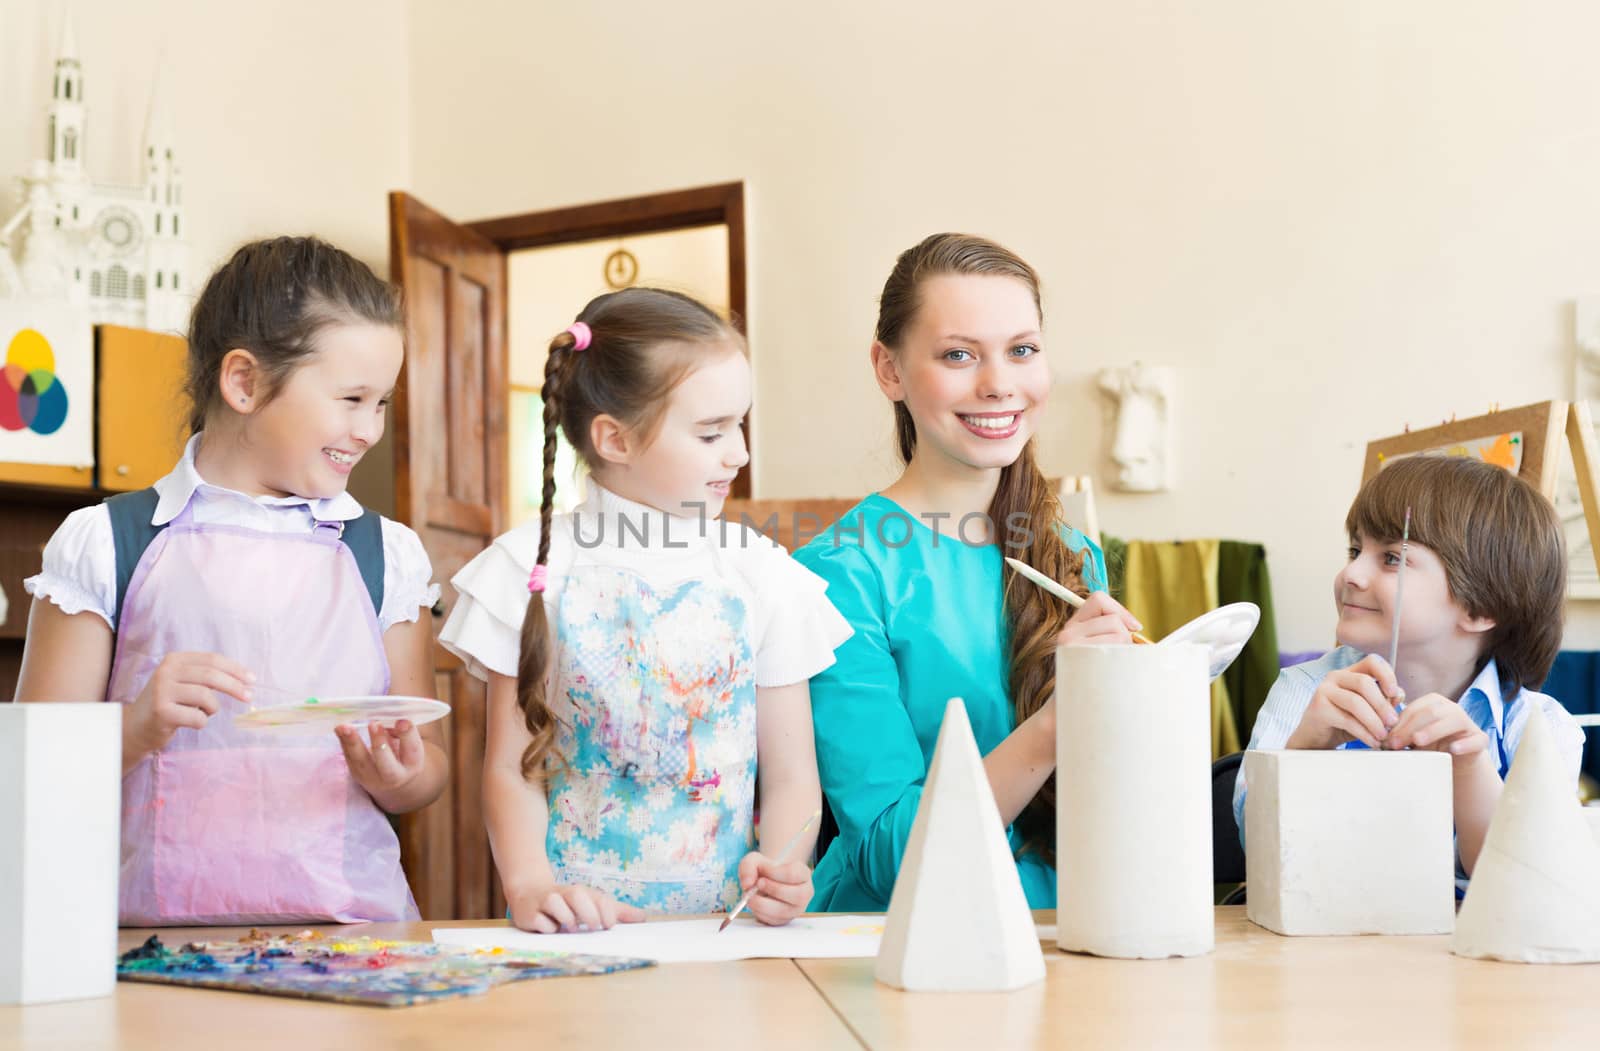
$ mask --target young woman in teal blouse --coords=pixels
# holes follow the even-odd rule
[[[829,583],[827,596],[855,629],[830,668],[810,682],[821,785],[840,830],[815,868],[813,911],[886,910],[948,699],[963,698],[1031,906],[1054,906],[1054,649],[1059,644],[1128,643],[1139,622],[1107,595],[1104,556],[1095,544],[1062,521],[1060,505],[1036,464],[1032,439],[1049,392],[1037,274],[1021,259],[995,243],[969,235],[938,234],[901,254],[884,288],[871,356],[876,380],[894,406],[898,445],[906,470],[890,487],[867,498],[795,556]],[[1013,574],[1001,556],[1021,558],[1089,599],[1079,612]]]

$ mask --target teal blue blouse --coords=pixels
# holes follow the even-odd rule
[[[955,521],[940,521],[938,532],[886,497],[874,493],[794,555],[828,583],[827,596],[855,631],[835,652],[836,663],[809,681],[821,786],[841,831],[815,867],[813,911],[885,911],[918,806],[947,700],[963,697],[980,752],[988,755],[1016,726],[1008,683],[1000,550],[994,545],[970,546],[958,539]],[[1055,907],[1055,870],[1030,853],[1016,863],[1031,908]],[[1089,549],[1084,564],[1084,582],[1093,590],[1106,588],[1104,554],[1077,530],[1062,529],[1070,550]],[[1020,837],[1008,829],[1014,853],[1021,845]]]

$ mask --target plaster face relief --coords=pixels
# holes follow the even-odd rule
[[[1099,387],[1112,403],[1112,422],[1110,434],[1111,487],[1124,492],[1156,492],[1169,490],[1172,480],[1170,414],[1175,382],[1174,371],[1169,368],[1144,366],[1137,363],[1129,367],[1102,370],[1099,375]]]

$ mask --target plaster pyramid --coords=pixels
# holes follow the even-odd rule
[[[1550,728],[1540,712],[1532,712],[1497,806],[1456,924],[1453,952],[1462,956],[1535,963],[1600,961],[1600,850],[1561,763]]]
[[[1015,989],[1044,979],[1043,955],[1016,866],[962,700],[953,698],[948,704],[921,799],[892,894],[875,973],[879,982],[913,991],[998,991]]]

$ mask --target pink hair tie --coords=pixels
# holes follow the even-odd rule
[[[577,320],[565,330],[574,336],[574,351],[583,351],[590,346],[592,339],[592,331],[586,323]]]
[[[546,589],[547,579],[547,566],[543,564],[536,564],[529,575],[528,589],[530,593],[540,593]]]

